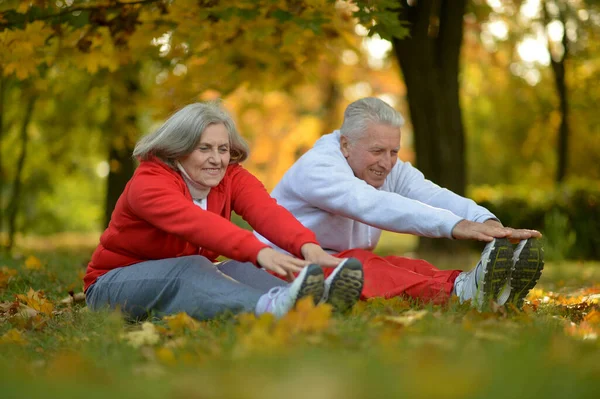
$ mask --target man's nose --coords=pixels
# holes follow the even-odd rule
[[[382,155],[382,156],[379,163],[381,167],[385,168],[387,170],[391,169],[393,161],[391,154],[387,153],[386,153]]]

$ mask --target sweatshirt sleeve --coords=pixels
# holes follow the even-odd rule
[[[355,176],[342,155],[336,153],[332,154],[316,153],[301,160],[304,165],[295,168],[293,179],[287,182],[293,182],[287,188],[296,192],[296,194],[311,205],[331,213],[353,219],[380,229],[429,237],[451,237],[452,228],[463,218],[446,209],[439,208],[396,193],[376,189]],[[338,154],[341,159],[337,159]]]
[[[476,222],[483,222],[489,219],[493,219],[498,220],[496,216],[484,207],[480,206],[472,200],[458,195],[447,189],[443,188],[428,180],[424,176],[422,172],[415,168],[410,163],[398,161],[391,175],[391,190],[403,196],[423,203],[434,207],[446,209],[459,216],[465,219]]]
[[[318,244],[314,233],[302,225],[288,210],[277,204],[276,200],[271,197],[261,182],[243,167],[239,166],[236,170],[233,180],[232,189],[232,203],[234,211],[244,218],[257,232],[279,247],[298,257],[302,257],[300,248],[307,243],[313,243]]]
[[[237,226],[221,216],[200,208],[186,198],[175,178],[150,170],[146,170],[136,175],[131,182],[127,195],[127,201],[133,213],[157,228],[180,237],[193,244],[242,262],[257,262],[256,258],[259,251],[267,246],[254,237],[252,233]]]

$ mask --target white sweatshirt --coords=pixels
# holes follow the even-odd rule
[[[423,174],[409,163],[398,160],[381,188],[377,189],[356,177],[340,149],[340,131],[335,131],[331,134],[325,135],[288,170],[271,194],[279,204],[286,208],[306,227],[313,231],[322,247],[330,252],[338,252],[355,248],[371,250],[375,248],[383,230],[429,237],[451,237],[452,228],[463,219],[479,222],[496,217],[486,209],[469,199],[460,196],[425,179]],[[278,248],[256,232],[256,236],[262,241]]]

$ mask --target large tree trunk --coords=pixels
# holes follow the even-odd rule
[[[4,100],[5,78],[2,70],[0,67],[0,237],[3,230],[4,222],[4,194],[3,196],[5,181],[4,170],[2,156],[2,146],[4,134]]]
[[[463,32],[463,18],[467,0],[419,0],[410,4],[404,0],[399,11],[399,19],[410,22],[410,37],[393,40],[394,53],[400,65],[406,87],[411,120],[414,130],[414,137],[417,167],[433,182],[463,196],[466,184],[464,131],[459,98],[459,61]],[[421,238],[418,251],[446,251],[457,248],[453,241]]]
[[[563,3],[558,6],[559,14],[558,16],[564,28],[562,42],[563,50],[562,55],[552,51],[550,40],[548,37],[548,49],[551,55],[551,64],[554,76],[559,102],[560,115],[561,119],[558,131],[557,140],[557,157],[556,182],[561,183],[566,176],[568,163],[568,145],[569,127],[568,120],[569,110],[565,72],[566,72],[565,65],[568,56],[569,46],[569,42],[566,33],[566,4]],[[545,24],[551,23],[546,6],[546,1],[543,4]]]
[[[17,230],[16,221],[19,210],[19,205],[21,202],[21,198],[22,176],[27,156],[27,152],[28,136],[27,132],[33,113],[35,103],[37,99],[37,95],[30,95],[27,101],[24,118],[21,127],[20,135],[21,143],[21,149],[17,164],[16,171],[12,187],[12,194],[7,207],[8,238],[6,246],[6,251],[11,252],[14,245],[14,238]]]
[[[107,181],[107,187],[105,201],[104,226],[107,227],[118,199],[135,170],[135,163],[132,157],[133,149],[138,136],[136,99],[140,90],[140,85],[136,66],[128,66],[117,72],[119,76],[112,80],[120,84],[111,88],[111,113],[107,125],[107,133],[110,138],[109,147],[109,161],[110,169]]]

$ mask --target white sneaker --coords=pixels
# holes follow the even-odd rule
[[[481,258],[476,267],[468,272],[462,272],[457,277],[454,284],[454,292],[459,298],[461,303],[471,298],[473,306],[480,310],[492,299],[497,300],[500,290],[507,285],[511,270],[513,250],[509,240],[505,238],[498,238],[487,244],[482,253]]]
[[[507,287],[499,297],[498,303],[502,305],[506,303],[512,303],[519,309],[522,307],[524,300],[530,291],[537,283],[541,275],[544,265],[543,252],[543,248],[540,240],[532,238],[520,241],[514,251],[512,262],[512,267]]]
[[[358,300],[361,294],[364,282],[364,274],[362,264],[357,258],[347,258],[342,261],[335,269],[329,277],[324,282],[325,289],[322,301],[331,304],[334,311],[342,313],[348,311]]]
[[[312,264],[303,269],[292,283],[286,286],[276,287],[272,288],[269,292],[261,296],[258,301],[255,310],[255,314],[258,315],[265,313],[272,313],[278,318],[283,316],[294,307],[298,300],[311,295],[316,305],[321,300],[324,292],[324,275],[322,269],[318,265]]]

